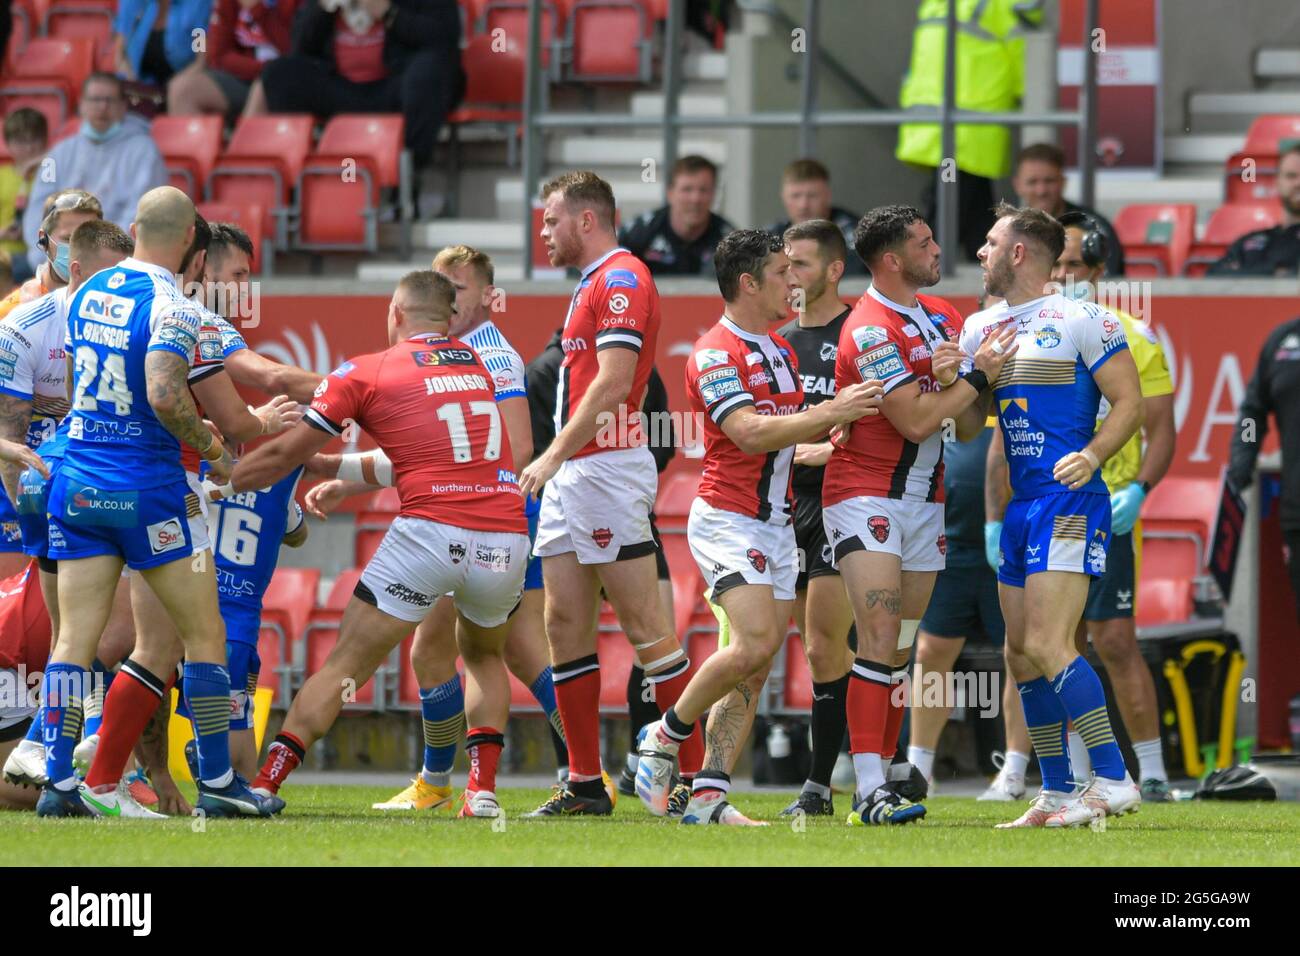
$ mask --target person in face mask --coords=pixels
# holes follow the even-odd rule
[[[71,187],[96,195],[102,205],[102,217],[126,229],[130,225],[138,200],[145,192],[167,183],[165,163],[150,135],[148,122],[128,112],[121,80],[110,73],[93,72],[84,83],[78,105],[81,126],[78,132],[54,145],[33,184],[22,224],[31,268],[38,269],[57,252],[57,242],[50,256],[38,244],[43,202],[49,195]]]
[[[67,284],[69,272],[71,236],[78,226],[87,221],[104,219],[100,201],[94,195],[81,189],[66,189],[48,196],[42,205],[43,217],[37,230],[35,246],[41,257],[36,267],[36,274],[0,301],[0,320],[20,304],[30,301]]]

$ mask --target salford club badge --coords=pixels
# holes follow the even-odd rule
[[[611,542],[613,538],[611,529],[607,528],[599,528],[593,530],[591,536],[593,540],[600,548],[605,549]]]
[[[880,543],[886,542],[890,534],[891,527],[889,518],[884,516],[876,515],[868,518],[868,528],[875,539]]]
[[[449,557],[453,564],[459,564],[464,558],[466,554],[466,548],[465,544],[458,542],[451,542],[448,546]]]
[[[767,556],[757,549],[751,548],[747,550],[747,557],[753,567],[760,573],[764,573],[767,565]]]
[[[939,550],[940,554],[946,556],[947,548],[947,544],[946,535],[940,534],[937,539],[937,549]]]

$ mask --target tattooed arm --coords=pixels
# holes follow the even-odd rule
[[[27,431],[31,420],[32,401],[12,395],[0,394],[0,438],[20,445],[25,444]],[[21,462],[7,461],[0,461],[0,478],[3,482],[4,489],[15,506],[17,502],[19,476],[24,467]]]
[[[171,351],[157,349],[148,351],[145,362],[148,401],[159,421],[179,440],[192,447],[209,462],[213,482],[225,483],[228,479],[233,466],[229,452],[207,427],[198,413],[188,385],[189,365],[183,357]]]
[[[158,811],[171,815],[189,815],[193,810],[180,792],[170,774],[168,763],[168,738],[167,733],[171,710],[170,694],[166,694],[160,702],[135,747],[135,754],[159,797]]]

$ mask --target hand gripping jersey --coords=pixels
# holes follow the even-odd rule
[[[286,533],[297,529],[304,519],[293,498],[303,469],[299,467],[270,487],[240,492],[209,504],[209,532],[213,547],[219,598],[224,616],[230,604],[260,614],[264,595],[276,568],[282,540]],[[228,637],[234,633],[228,628]]]
[[[1056,293],[1011,308],[1005,302],[969,317],[961,336],[961,348],[972,357],[987,334],[1011,320],[1018,323],[1018,353],[1006,362],[994,386],[995,402],[1003,434],[1014,498],[1033,498],[1069,490],[1053,477],[1054,466],[1061,457],[1084,449],[1095,433],[1101,393],[1092,376],[1115,352],[1128,349],[1122,323],[1113,314],[1095,303],[1074,301]],[[1108,493],[1099,470],[1079,492],[1102,494]]]
[[[372,437],[392,461],[402,514],[471,530],[528,533],[507,434],[500,419],[490,375],[476,353],[459,340],[424,332],[381,352],[350,359],[322,380],[305,420],[331,435],[340,435],[353,422]]]
[[[202,306],[196,306],[199,310],[201,318],[198,340],[193,351],[188,381],[191,388],[197,383],[223,370],[226,353],[224,335],[221,324],[226,321]],[[202,459],[197,450],[185,443],[180,443],[181,464],[186,473],[199,474]],[[201,404],[195,396],[196,407],[201,417],[203,413]]]
[[[835,373],[839,336],[851,310],[847,305],[843,311],[824,326],[802,327],[797,319],[782,327],[779,333],[794,350],[804,393],[806,405],[810,407],[833,398],[836,390]],[[825,470],[824,466],[806,466],[794,465],[793,484],[796,495],[815,497],[819,502]]]
[[[762,415],[787,415],[797,413],[803,407],[804,394],[793,349],[778,335],[747,332],[725,316],[696,342],[686,367],[686,391],[691,410],[706,413],[704,428],[704,465],[698,496],[712,507],[782,526],[790,522],[793,446],[762,454],[744,454],[722,430],[721,425],[737,408],[752,407]]]
[[[555,429],[558,434],[581,402],[599,370],[596,352],[610,348],[626,348],[638,353],[632,387],[619,409],[616,430],[602,427],[597,433],[606,439],[600,443],[595,436],[573,458],[644,444],[639,416],[630,415],[639,410],[645,397],[661,321],[659,295],[646,265],[625,249],[617,248],[584,269],[564,323],[562,345],[565,356],[557,383]]]
[[[1148,324],[1121,311],[1113,311],[1122,323],[1127,344],[1137,367],[1143,399],[1173,394],[1174,389],[1164,352],[1155,333]],[[1111,493],[1120,490],[1133,482],[1141,469],[1143,450],[1142,432],[1140,428],[1120,450],[1104,463],[1102,469],[1103,479]],[[1104,395],[1100,401],[1097,425],[1098,429],[1111,409]]]
[[[75,381],[68,446],[62,469],[77,480],[91,480],[99,489],[146,490],[185,480],[180,463],[180,443],[156,417],[148,401],[145,363],[147,352],[164,351],[180,356],[189,366],[197,345],[201,323],[199,307],[182,296],[171,273],[162,267],[131,258],[96,274],[78,289],[69,307],[69,345],[75,360]]]
[[[917,295],[918,306],[908,307],[888,300],[871,286],[855,305],[840,335],[836,365],[836,388],[873,379],[883,381],[885,393],[917,380],[923,393],[939,390],[931,372],[931,356],[935,347],[943,341],[956,341],[962,329],[962,317],[948,302],[935,296]],[[918,444],[904,438],[883,413],[853,422],[848,443],[835,449],[827,465],[822,494],[824,507],[855,497],[868,496],[927,502],[943,502],[943,429]]]
[[[491,320],[487,320],[464,335],[464,342],[476,351],[490,374],[497,401],[518,397],[526,398],[524,365],[520,355],[510,344]]]

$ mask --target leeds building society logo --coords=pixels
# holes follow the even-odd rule
[[[1089,545],[1087,558],[1090,571],[1094,574],[1099,575],[1105,573],[1106,565],[1105,533],[1099,529],[1097,529],[1092,540]]]

